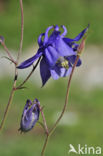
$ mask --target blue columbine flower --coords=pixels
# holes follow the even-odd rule
[[[24,108],[22,116],[20,125],[20,129],[18,129],[22,131],[20,132],[26,132],[32,129],[38,120],[39,118],[40,109],[39,108],[40,103],[36,98],[33,102],[32,104],[31,100],[27,100],[26,103],[25,107]]]
[[[62,34],[60,30],[58,29],[60,29],[57,25],[55,26],[51,26],[47,28],[45,33],[40,34],[40,35],[38,38],[39,49],[38,50],[36,54],[32,57],[28,59],[19,65],[18,68],[21,69],[26,68],[32,65],[34,62],[36,60],[42,56],[42,58],[40,62],[40,72],[42,80],[42,85],[44,85],[51,76],[55,80],[59,78],[60,77],[65,77],[69,75],[71,73],[72,67],[75,61],[77,54],[77,49],[79,45],[80,44],[75,43],[75,42],[80,40],[87,31],[88,27],[83,30],[80,34],[73,39],[67,38],[64,36],[67,34],[67,30],[65,26],[61,26],[64,31]],[[81,64],[81,60],[79,58],[77,65],[78,66],[82,65]],[[49,36],[50,29],[52,31]]]

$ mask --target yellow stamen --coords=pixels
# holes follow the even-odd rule
[[[69,67],[68,62],[64,57],[60,57],[57,61],[56,64],[58,64],[62,67],[68,69]]]
[[[61,66],[67,69],[69,68],[68,61],[67,60],[63,60],[65,61],[61,62]]]

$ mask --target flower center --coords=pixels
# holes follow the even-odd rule
[[[69,64],[67,63],[70,62],[63,57],[61,57],[57,60],[56,64],[59,65],[59,66],[64,68],[67,69],[69,68]]]

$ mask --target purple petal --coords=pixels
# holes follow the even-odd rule
[[[46,34],[43,33],[41,34],[40,34],[38,38],[38,42],[39,46],[42,46],[43,44],[42,37]]]
[[[4,42],[4,37],[2,36],[0,36],[0,43],[3,42]]]
[[[54,26],[55,31],[59,31],[59,26],[57,25]]]
[[[28,108],[31,104],[32,105],[31,99],[30,101],[29,98],[26,102],[24,109],[24,112],[26,109],[26,112]]]
[[[79,59],[76,66],[80,66],[82,63],[81,59],[79,57]]]
[[[72,42],[74,42],[74,39],[67,38],[63,38],[64,42],[67,42],[65,43],[70,44]]]
[[[51,28],[52,30],[53,26],[51,26],[47,28],[45,34],[44,41],[44,45],[47,43],[48,39],[48,33],[50,30]]]
[[[64,29],[64,31],[61,35],[62,39],[67,33],[67,30],[65,26],[64,25],[60,26]]]
[[[49,44],[54,45],[55,48],[55,41],[60,37],[60,33],[62,32],[59,31],[55,31],[57,30],[53,31],[51,35],[49,37],[47,44],[49,45],[51,45]]]
[[[68,56],[75,55],[75,53],[72,48],[65,43],[61,37],[59,37],[55,42],[55,47],[58,52],[60,55],[61,56]]]
[[[45,54],[46,61],[49,66],[49,67],[53,67],[55,64],[57,60],[60,56],[58,52],[57,53],[56,49],[51,46],[48,46],[45,50],[44,54]]]
[[[78,34],[80,35],[77,35],[74,39],[74,41],[79,41],[84,35],[87,31],[89,26],[88,27],[83,30],[83,31]]]
[[[50,70],[52,78],[55,80],[59,79],[60,76],[59,75],[55,67],[54,69],[52,69]]]
[[[36,55],[35,55],[32,57],[21,63],[17,68],[22,69],[26,68],[32,65],[36,59],[38,59],[42,54],[42,52],[37,52]]]
[[[69,76],[72,70],[72,67],[71,66],[67,69],[56,66],[54,68],[49,71],[51,71],[51,75],[54,80],[56,80],[60,77],[64,77]]]
[[[82,38],[87,31],[89,26],[86,28],[81,32],[73,39],[67,38],[63,38],[64,41],[68,44],[71,42],[78,41]]]
[[[39,118],[39,112],[41,111],[38,111],[39,109],[37,104],[33,104],[31,108],[28,110],[24,119],[24,123],[25,131],[29,131],[30,130],[34,127],[36,123]]]
[[[62,56],[70,56],[75,54],[75,53],[71,47],[64,42],[60,35],[60,31],[55,31],[57,30],[53,31],[53,32],[50,36],[47,43],[48,43],[49,46],[50,44],[54,47],[52,48],[55,48],[59,55]],[[64,32],[65,35],[66,31],[66,29]],[[63,27],[64,29],[64,26]]]
[[[71,73],[72,69],[71,65],[68,70],[66,69],[65,68],[65,72],[63,76],[64,77],[69,76]]]
[[[21,120],[20,128],[19,131],[20,129],[22,133],[22,131],[26,132],[32,129],[36,123],[39,118],[39,114],[40,112],[38,104],[38,102],[35,102],[34,104],[34,101],[32,105],[32,102],[29,100],[27,100],[26,105],[25,105]]]
[[[40,103],[36,97],[33,102],[34,103],[38,103],[40,106]]]
[[[31,119],[32,120],[32,112],[34,112],[35,113],[35,120],[37,120],[39,116],[38,115],[39,114],[38,107],[37,107],[37,104],[33,104],[31,108],[29,108],[29,110],[27,112],[26,115],[29,120]],[[34,108],[36,108],[34,109]],[[35,111],[34,111],[35,110]]]
[[[70,63],[74,64],[75,61],[77,56],[76,55],[72,55],[74,56],[67,57],[68,61],[70,61]],[[79,59],[76,66],[80,66],[82,63],[81,59],[79,57]]]
[[[44,86],[46,82],[47,82],[51,75],[47,64],[46,63],[45,59],[43,58],[40,63],[40,71],[42,82],[42,86]]]

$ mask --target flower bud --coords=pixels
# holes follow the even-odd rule
[[[19,130],[21,130],[21,132],[26,132],[32,129],[35,125],[39,118],[40,111],[39,107],[40,103],[36,98],[32,103],[31,100],[28,100],[27,99],[26,104],[24,108],[22,116]]]

